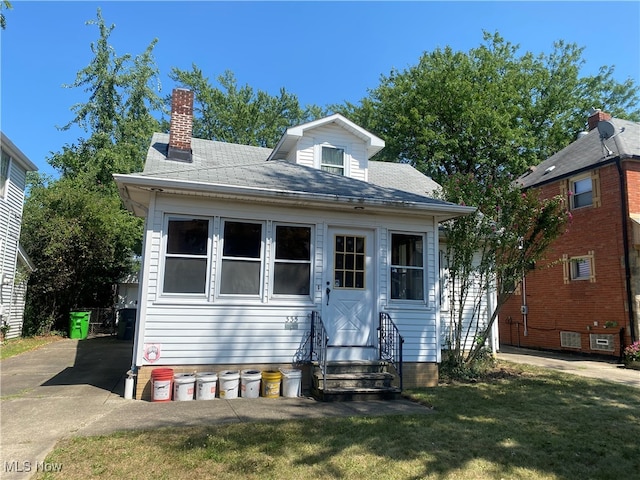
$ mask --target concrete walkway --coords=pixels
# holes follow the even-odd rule
[[[633,387],[640,388],[640,370],[624,369],[624,365],[616,361],[596,360],[577,354],[548,352],[507,346],[502,346],[498,355],[499,359],[511,362],[533,365],[591,378],[628,385]]]

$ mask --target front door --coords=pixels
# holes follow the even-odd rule
[[[371,360],[377,357],[374,311],[374,263],[373,259],[374,243],[373,231],[352,229],[330,228],[328,236],[328,257],[325,279],[325,289],[322,316],[329,338],[328,360]]]

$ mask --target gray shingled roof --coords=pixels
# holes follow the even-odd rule
[[[281,160],[265,161],[273,150],[270,149],[192,138],[192,163],[183,162],[165,159],[169,135],[157,133],[153,136],[144,170],[141,176],[217,185],[244,187],[287,192],[307,193],[332,196],[384,200],[395,202],[408,202],[438,205],[454,205],[429,197],[438,185],[409,165],[383,162],[369,162],[370,183]]]
[[[617,135],[603,142],[612,154],[603,147],[598,129],[594,129],[585,136],[578,139],[537,166],[533,172],[524,175],[518,179],[518,183],[525,188],[536,186],[555,181],[582,171],[592,169],[617,157],[623,158],[640,158],[640,123],[613,118],[608,121],[613,124]]]

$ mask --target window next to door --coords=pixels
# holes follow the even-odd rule
[[[424,244],[425,242],[424,235],[416,234],[408,234],[392,233],[391,238],[391,300],[403,300],[424,301],[425,297],[424,291],[425,291],[424,281],[425,275]]]

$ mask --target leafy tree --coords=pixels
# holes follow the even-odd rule
[[[619,118],[640,119],[638,87],[630,80],[620,84],[613,79],[614,67],[602,67],[596,76],[579,77],[583,48],[561,41],[555,42],[553,53],[546,55],[518,54],[519,47],[506,41],[499,35],[484,32],[484,44],[465,53],[457,52],[448,47],[423,54],[418,64],[403,71],[394,70],[357,105],[348,103],[337,109],[384,139],[387,147],[378,155],[379,160],[409,162],[441,184],[443,200],[479,207],[475,214],[444,224],[451,283],[452,303],[450,361],[456,370],[473,367],[502,305],[529,267],[542,259],[549,244],[563,232],[566,216],[560,199],[541,200],[532,191],[522,192],[513,184],[513,179],[567,145],[584,129],[590,108],[598,107]],[[482,300],[489,292],[497,294],[497,306],[486,324],[480,323]]]
[[[30,277],[28,294],[29,299],[25,325],[25,334],[34,334],[54,326],[62,329],[67,314],[71,309],[80,308],[101,307],[112,304],[112,284],[131,269],[129,253],[134,249],[140,233],[136,222],[132,222],[129,213],[120,208],[120,202],[117,197],[95,190],[86,189],[82,179],[65,177],[47,184],[41,182],[31,183],[29,199],[25,206],[22,239],[23,244],[37,268]]]
[[[348,103],[338,109],[363,126],[385,139],[386,147],[379,155],[380,160],[409,162],[440,183],[450,175],[472,173],[478,180],[491,179],[504,173],[518,175],[568,145],[585,126],[589,108],[598,107],[619,118],[640,119],[638,87],[630,80],[620,84],[613,79],[614,67],[603,67],[596,76],[579,77],[579,69],[584,63],[582,56],[583,48],[560,41],[555,43],[552,54],[535,56],[530,51],[518,56],[518,46],[505,41],[500,35],[484,32],[484,44],[465,53],[453,51],[450,47],[423,54],[418,64],[403,71],[394,70],[357,105]]]
[[[152,42],[144,53],[134,58],[130,55],[118,56],[108,42],[114,26],[107,27],[98,8],[96,20],[87,23],[99,28],[99,40],[91,45],[94,56],[89,65],[78,72],[75,82],[67,87],[82,88],[89,94],[88,102],[72,106],[75,117],[62,129],[77,125],[89,135],[55,153],[47,161],[61,173],[61,179],[55,180],[33,177],[25,207],[24,223],[21,240],[37,269],[31,277],[27,297],[26,334],[54,326],[65,327],[69,309],[112,305],[111,288],[122,276],[133,268],[131,261],[133,254],[141,251],[142,221],[123,209],[112,174],[140,171],[151,134],[159,129],[159,123],[153,115],[164,105],[157,93],[157,71],[152,54],[156,41]]]
[[[535,190],[521,191],[507,175],[490,184],[478,183],[474,175],[457,173],[446,179],[442,186],[441,196],[454,202],[463,204],[467,203],[479,207],[474,214],[447,222],[443,226],[447,242],[447,257],[450,274],[449,366],[462,371],[472,367],[483,348],[500,309],[518,285],[526,272],[537,265],[545,269],[544,254],[551,243],[562,234],[570,217],[562,198],[541,199]],[[484,322],[487,293],[495,293],[496,301],[495,309]]]
[[[4,13],[1,12],[2,9],[8,9],[8,10],[12,9],[12,4],[7,0],[2,0],[0,3],[0,29],[4,30],[5,28],[6,30],[6,19]]]
[[[275,146],[287,127],[299,124],[323,116],[323,110],[316,106],[300,107],[297,96],[286,92],[284,88],[280,89],[279,95],[273,96],[261,90],[256,91],[248,85],[239,87],[232,72],[226,71],[216,79],[220,87],[212,86],[201,70],[194,64],[191,71],[174,68],[170,75],[173,80],[194,92],[195,99],[194,112],[194,136],[199,138],[271,148]]]

